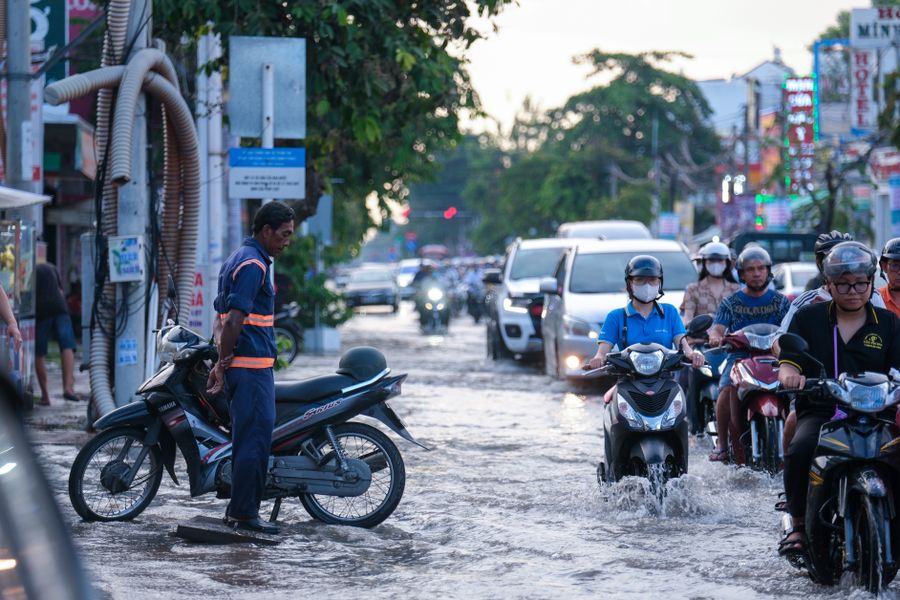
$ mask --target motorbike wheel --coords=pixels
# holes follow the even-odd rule
[[[766,417],[764,421],[765,441],[763,448],[763,469],[768,473],[772,475],[779,473],[782,467],[781,460],[779,454],[779,448],[782,442],[778,434],[778,418],[772,417]]]
[[[274,334],[278,356],[289,364],[293,362],[298,355],[302,338],[298,335],[298,331],[291,327],[276,326],[274,329]]]
[[[333,427],[334,434],[349,458],[365,460],[372,470],[372,482],[366,492],[359,496],[347,497],[307,494],[301,494],[299,498],[304,508],[313,518],[328,524],[345,525],[368,528],[374,527],[390,516],[400,502],[405,486],[405,466],[401,455],[395,444],[383,433],[374,427],[361,423],[351,422]],[[316,447],[323,456],[325,465],[336,462],[337,458],[329,440],[323,433],[316,441]]]
[[[884,557],[885,543],[884,534],[886,527],[885,519],[887,514],[883,499],[860,494],[856,503],[856,514],[854,515],[856,536],[853,542],[857,558],[857,568],[856,573],[858,584],[872,594],[877,594],[890,581],[885,581],[884,573]]]
[[[102,432],[89,441],[78,454],[71,468],[68,483],[69,497],[76,512],[87,521],[120,521],[131,520],[143,512],[155,497],[161,481],[163,469],[162,455],[158,446],[150,447],[130,485],[126,485],[122,479],[137,458],[143,446],[144,431],[137,428],[119,427]]]

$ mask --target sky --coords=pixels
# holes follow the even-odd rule
[[[678,50],[691,54],[695,58],[673,62],[671,68],[697,80],[724,78],[747,71],[759,63],[773,57],[775,47],[780,48],[783,62],[800,72],[811,71],[812,61],[808,47],[822,31],[835,22],[838,11],[870,5],[866,0],[518,0],[518,5],[510,5],[492,21],[499,31],[472,45],[468,53],[470,76],[485,109],[506,131],[527,96],[546,109],[561,105],[568,97],[593,86],[585,79],[589,69],[573,64],[572,57],[599,48],[605,51],[637,52],[652,50]],[[496,128],[490,123],[468,120],[463,127],[476,131]],[[491,25],[483,20],[478,23],[479,29],[489,32]]]

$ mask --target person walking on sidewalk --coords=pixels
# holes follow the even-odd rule
[[[37,264],[35,271],[36,283],[36,295],[35,316],[36,326],[35,359],[35,369],[41,392],[41,399],[37,404],[46,406],[50,404],[47,376],[46,358],[51,335],[58,341],[62,365],[63,399],[71,401],[81,400],[74,392],[75,337],[57,269],[52,263]]]
[[[277,355],[274,333],[274,292],[270,275],[271,262],[290,244],[294,229],[294,211],[284,204],[274,201],[263,205],[255,215],[252,237],[246,238],[241,247],[234,251],[224,263],[219,274],[218,292],[214,305],[218,315],[216,337],[218,344],[219,359],[209,376],[208,391],[214,395],[226,389],[230,400],[233,451],[231,499],[226,510],[226,523],[237,529],[244,529],[267,533],[278,533],[278,528],[260,519],[258,512],[264,492],[275,417],[274,361]]]

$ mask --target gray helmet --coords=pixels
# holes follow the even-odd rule
[[[885,243],[881,255],[881,259],[900,260],[900,238],[892,238]]]
[[[373,378],[387,368],[386,360],[383,354],[374,347],[363,346],[352,348],[343,354],[336,372],[339,374],[351,377],[359,381],[366,381]]]
[[[827,280],[832,281],[844,274],[861,274],[871,279],[876,271],[877,261],[875,255],[868,247],[858,242],[851,241],[839,243],[828,253],[823,262],[823,274]]]
[[[701,260],[714,259],[731,261],[731,252],[727,245],[721,242],[710,242],[702,247],[699,252],[699,256]]]
[[[739,272],[743,270],[746,263],[750,261],[757,260],[762,261],[765,266],[770,267],[772,266],[772,261],[768,252],[760,246],[749,246],[742,251],[737,258],[736,267]]]

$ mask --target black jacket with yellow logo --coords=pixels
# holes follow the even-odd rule
[[[833,302],[810,304],[799,309],[787,330],[804,338],[809,346],[809,353],[824,365],[827,377],[835,378],[841,373],[857,373],[868,371],[887,374],[891,367],[900,369],[900,321],[891,311],[866,304],[867,321],[846,344],[836,329],[836,309]],[[783,351],[780,356],[781,362],[795,365],[807,378],[820,376],[819,367],[807,357]],[[803,412],[804,404],[798,401],[798,412]]]

